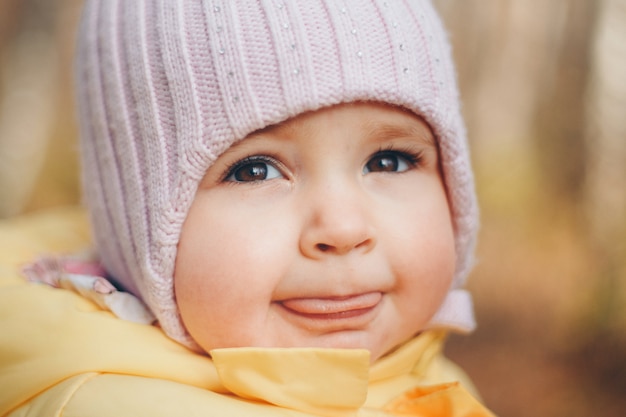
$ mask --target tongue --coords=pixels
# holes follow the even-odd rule
[[[330,314],[362,309],[373,307],[381,300],[382,296],[381,292],[373,292],[358,295],[342,297],[318,298],[301,298],[284,300],[282,304],[287,308],[301,314]]]

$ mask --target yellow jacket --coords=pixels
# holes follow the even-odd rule
[[[90,239],[85,214],[80,208],[65,208],[0,222],[0,416],[94,416],[311,416],[390,416],[394,415],[476,417],[493,415],[465,390],[473,391],[471,384],[460,369],[442,356],[441,349],[446,334],[435,331],[427,331],[370,366],[368,352],[364,350],[320,349],[269,349],[251,348],[219,349],[211,352],[212,358],[192,352],[167,338],[158,327],[132,323],[117,318],[73,292],[25,282],[18,272],[21,266],[42,254],[78,252],[90,248]]]

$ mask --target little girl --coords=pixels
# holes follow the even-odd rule
[[[331,0],[275,0],[259,1],[87,0],[79,33],[76,67],[85,199],[99,263],[41,262],[27,270],[30,278],[82,293],[29,285],[2,287],[1,318],[5,359],[0,359],[0,386],[13,385],[0,396],[0,415],[37,415],[165,415],[492,416],[472,395],[474,388],[462,372],[440,354],[447,330],[470,332],[474,326],[470,297],[462,288],[470,269],[478,221],[472,176],[449,46],[437,15],[427,1]]]

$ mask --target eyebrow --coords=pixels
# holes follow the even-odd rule
[[[377,122],[370,122],[365,126],[369,131],[368,136],[372,138],[392,139],[395,138],[416,138],[426,145],[436,147],[437,145],[434,134],[428,125],[416,125],[408,123],[400,125],[396,124],[388,124]]]
[[[279,137],[288,138],[297,133],[303,133],[304,130],[304,135],[308,135],[308,131],[309,132],[313,130],[309,125],[309,123],[306,123],[302,120],[296,116],[296,118],[290,120],[290,124],[285,121],[274,124],[266,126],[251,133],[251,135],[262,135],[270,131],[277,133]]]
[[[250,139],[254,140],[256,138],[261,136],[271,130],[275,128],[283,128],[281,122],[276,124],[268,125],[264,127],[251,132],[242,138],[236,141],[223,152],[222,155],[225,155],[229,153],[238,148],[243,147],[250,143]]]

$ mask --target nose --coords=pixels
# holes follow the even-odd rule
[[[319,259],[326,256],[345,255],[353,252],[366,253],[375,247],[376,241],[374,228],[368,214],[368,210],[365,201],[353,192],[348,192],[336,188],[334,190],[316,194],[317,198],[308,199],[307,204],[305,223],[301,232],[300,243],[301,253],[310,258]]]

